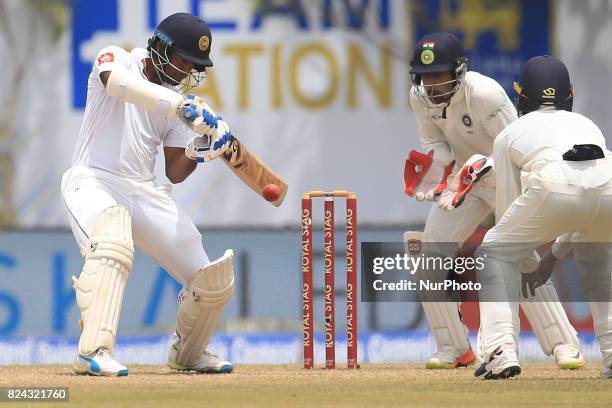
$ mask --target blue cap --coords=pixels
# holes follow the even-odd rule
[[[519,79],[517,92],[535,101],[554,103],[560,102],[572,95],[572,87],[568,70],[563,62],[551,56],[545,55],[535,57],[531,59],[524,65]]]
[[[460,41],[451,33],[430,33],[421,38],[415,47],[412,61],[410,63],[410,74],[418,75],[422,74],[454,71],[460,59],[464,58],[464,48]]]

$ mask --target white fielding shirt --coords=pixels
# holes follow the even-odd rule
[[[136,48],[129,52],[119,47],[110,46],[103,49],[98,53],[88,80],[87,99],[83,122],[77,140],[72,160],[72,167],[84,166],[94,170],[95,174],[103,177],[106,173],[140,182],[148,182],[155,179],[154,168],[159,146],[184,148],[191,136],[189,130],[179,120],[171,120],[129,103],[120,101],[108,96],[100,78],[100,72],[110,71],[119,64],[140,80],[147,80],[143,72],[143,60],[149,56],[144,48]]]
[[[452,97],[446,111],[446,118],[443,118],[443,103],[435,108],[427,108],[421,101],[414,87],[411,92],[410,104],[416,115],[420,138],[425,151],[434,150],[434,157],[444,163],[449,163],[456,159],[456,166],[462,166],[473,154],[491,155],[495,138],[507,125],[517,119],[516,109],[508,97],[504,89],[493,79],[473,71],[468,71],[458,90]]]
[[[493,154],[497,186],[496,191],[496,218],[499,219],[516,198],[522,194],[521,179],[526,180],[530,173],[541,168],[547,163],[563,161],[562,155],[569,150],[576,144],[591,144],[598,145],[608,155],[604,137],[598,126],[589,119],[581,114],[550,108],[545,108],[524,115],[504,129],[497,138],[494,145]]]

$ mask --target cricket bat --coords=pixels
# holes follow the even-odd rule
[[[239,140],[232,136],[229,148],[221,157],[225,163],[238,177],[254,191],[258,194],[263,197],[262,192],[265,186],[269,184],[276,184],[280,189],[280,194],[278,198],[270,202],[277,207],[280,206],[284,199],[288,188],[288,183],[273,171],[255,155],[248,150]]]
[[[228,167],[244,182],[254,191],[264,198],[263,191],[265,186],[272,184],[278,186],[280,191],[278,198],[270,202],[277,207],[280,206],[284,199],[288,188],[287,182],[279,176],[262,162],[259,158],[252,153],[237,139],[231,134],[230,144],[228,150],[221,157]],[[201,151],[208,150],[210,143],[210,137],[206,135],[202,135],[200,145]],[[190,107],[184,109],[182,114],[185,119],[195,118],[196,112],[194,108]],[[206,160],[200,157],[196,161],[201,162]]]

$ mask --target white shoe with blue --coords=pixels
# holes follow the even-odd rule
[[[228,361],[220,359],[219,356],[206,349],[200,357],[190,365],[186,366],[180,365],[175,361],[177,350],[176,346],[173,343],[169,351],[167,365],[172,369],[179,371],[194,371],[198,373],[213,374],[218,374],[231,373],[233,370],[233,365]]]
[[[112,358],[112,357],[108,350],[104,348],[100,348],[88,355],[81,354],[77,354],[75,362],[73,366],[75,373],[83,375],[104,376],[128,376],[128,369],[124,366]]]

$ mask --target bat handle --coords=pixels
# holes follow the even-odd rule
[[[192,106],[188,106],[183,108],[182,113],[183,118],[188,121],[193,121],[196,117],[197,116],[195,108],[191,107]]]

